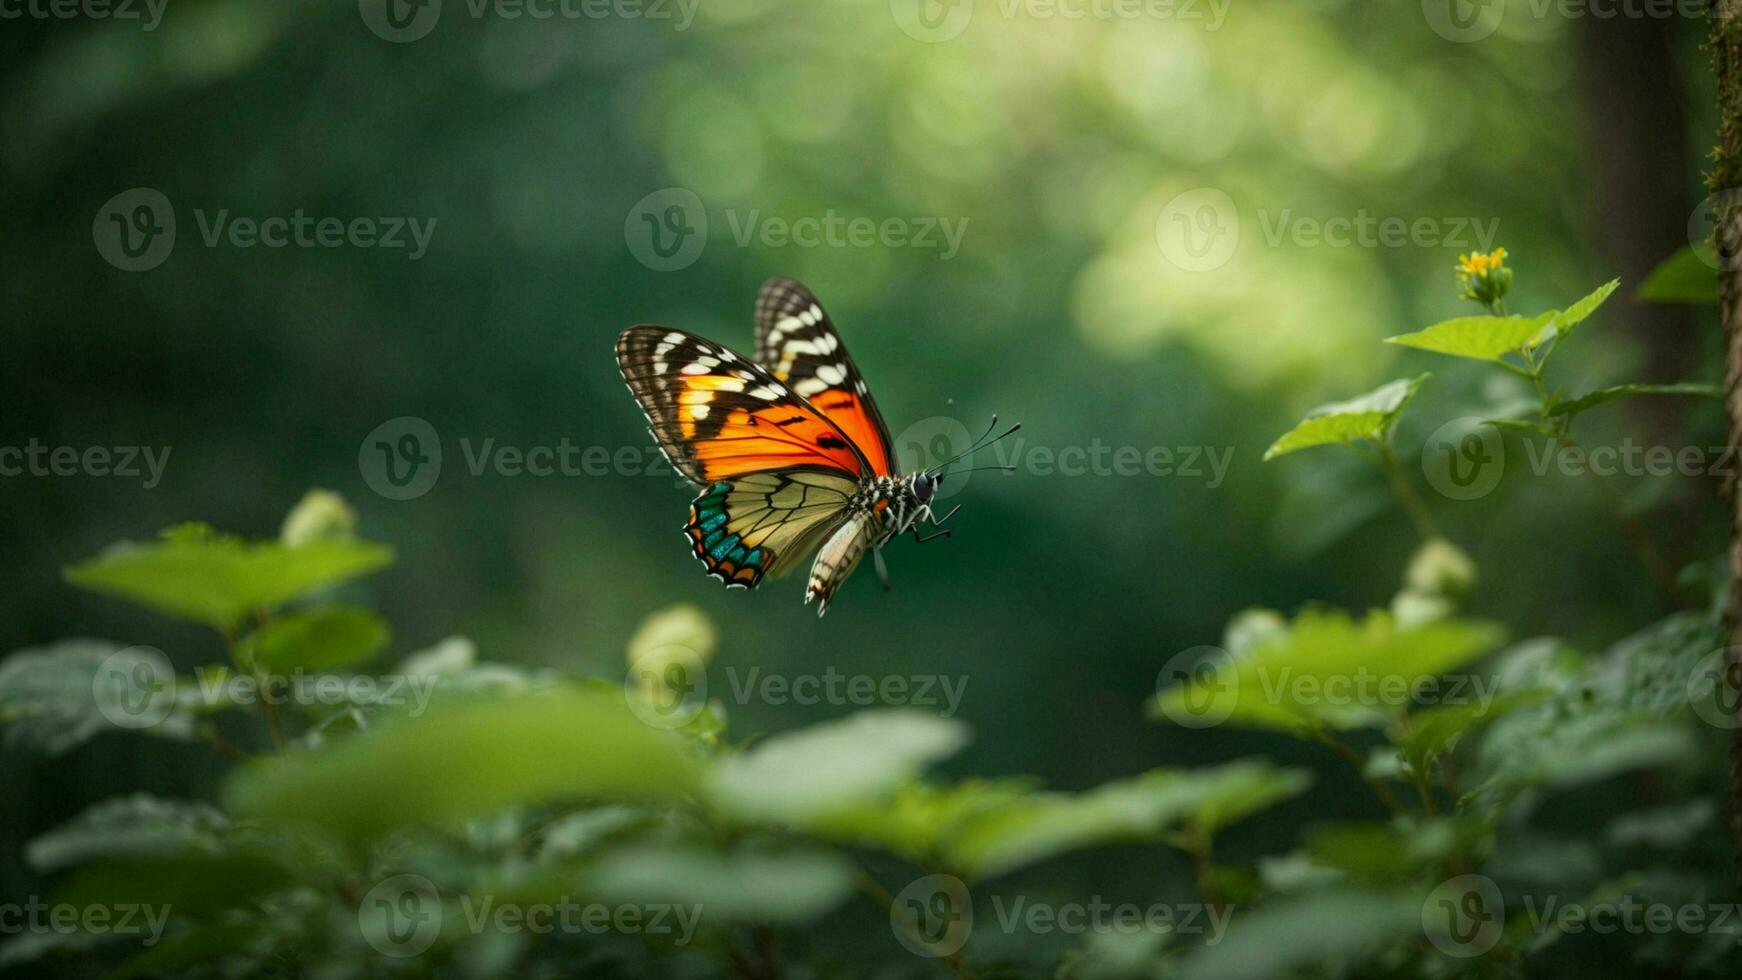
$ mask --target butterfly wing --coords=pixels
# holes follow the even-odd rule
[[[810,574],[805,594],[806,604],[814,599],[818,600],[818,616],[824,615],[833,596],[872,545],[876,530],[866,514],[851,515],[836,523],[821,544]]]
[[[857,488],[857,479],[834,469],[805,468],[755,473],[712,485],[694,500],[685,529],[696,557],[706,566],[708,573],[730,587],[756,587],[765,576],[778,578],[802,562],[803,558],[847,520],[849,499]]]
[[[652,432],[673,467],[694,483],[709,486],[747,474],[807,467],[831,470],[854,480],[871,472],[871,465],[847,432],[763,367],[723,347],[682,331],[656,326],[636,326],[622,333],[616,351],[621,372],[647,417]]]
[[[862,452],[874,474],[892,475],[895,458],[888,429],[859,371],[827,315],[813,294],[796,280],[775,277],[764,284],[758,295],[755,314],[756,359],[776,380],[788,385],[839,428]]]

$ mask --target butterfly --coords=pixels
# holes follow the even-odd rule
[[[888,582],[880,548],[911,529],[920,542],[951,533],[946,529],[921,538],[920,524],[942,525],[956,510],[937,519],[930,508],[948,464],[900,475],[889,430],[859,371],[827,314],[812,292],[793,279],[775,278],[762,285],[755,306],[755,355],[753,359],[682,330],[650,325],[633,326],[619,336],[615,350],[622,375],[646,416],[651,431],[672,467],[703,490],[692,502],[684,533],[709,574],[731,588],[752,588],[795,569],[814,551],[804,602],[817,601],[819,617],[867,551],[872,552],[880,580]]]

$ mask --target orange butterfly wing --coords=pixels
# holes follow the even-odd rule
[[[820,303],[805,286],[789,278],[772,278],[759,291],[755,313],[756,359],[775,379],[790,386],[835,425],[857,446],[875,475],[894,475],[895,456],[885,423],[861,375]]]
[[[833,469],[858,479],[874,470],[851,434],[759,365],[723,347],[682,331],[656,326],[636,326],[624,332],[618,340],[617,355],[622,375],[649,419],[650,428],[674,468],[694,483],[708,485],[748,474],[806,466]]]

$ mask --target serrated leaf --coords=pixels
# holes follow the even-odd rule
[[[1723,393],[1718,385],[1693,382],[1674,382],[1661,384],[1639,383],[1624,384],[1596,390],[1572,399],[1557,402],[1551,408],[1549,414],[1553,416],[1574,416],[1586,410],[1619,398],[1640,395],[1682,395],[1721,398]]]
[[[803,825],[806,821],[848,808],[890,792],[919,775],[925,767],[958,751],[970,738],[965,724],[915,710],[863,711],[849,717],[766,739],[743,753],[719,759],[709,781],[709,795],[720,812],[738,819]]]
[[[1074,850],[1115,842],[1158,839],[1199,801],[1190,777],[1179,770],[1156,770],[1141,776],[1112,783],[1078,794],[1037,793],[1012,801],[967,820],[945,846],[947,866],[973,879],[985,879]]]
[[[1542,342],[1558,314],[1553,310],[1534,317],[1513,316],[1467,316],[1440,322],[1420,331],[1386,338],[1386,342],[1449,355],[1500,363],[1504,356],[1533,348]]]
[[[609,852],[587,869],[588,890],[603,901],[633,906],[670,905],[692,910],[713,924],[753,921],[790,924],[806,922],[832,909],[852,893],[855,877],[853,866],[843,857],[811,846],[776,850],[749,846],[726,854],[694,845],[636,846]]]
[[[349,606],[331,606],[276,617],[244,641],[245,656],[271,673],[285,675],[300,671],[319,672],[352,665],[366,660],[388,644],[389,630],[385,621],[368,609]]]
[[[1496,720],[1512,710],[1548,697],[1548,691],[1515,691],[1485,699],[1441,705],[1409,713],[1407,729],[1396,735],[1394,740],[1405,760],[1418,772],[1425,772],[1432,760],[1446,751],[1466,732],[1479,725]]]
[[[1683,247],[1654,267],[1636,292],[1637,299],[1654,302],[1697,304],[1716,304],[1718,297],[1717,259],[1709,244],[1703,244],[1698,251],[1693,247]]]
[[[1314,409],[1292,429],[1277,439],[1264,454],[1264,461],[1314,446],[1352,443],[1364,440],[1379,442],[1398,414],[1431,375],[1424,374],[1413,378],[1396,380],[1356,398],[1324,405]]]
[[[1420,937],[1421,923],[1420,900],[1400,893],[1360,891],[1336,888],[1295,893],[1270,902],[1250,914],[1237,919],[1221,941],[1198,948],[1182,962],[1179,975],[1187,980],[1248,980],[1299,975],[1302,969],[1333,959],[1348,962],[1392,937]]]
[[[1284,632],[1257,644],[1243,656],[1230,658],[1187,680],[1159,693],[1151,703],[1151,714],[1198,727],[1223,723],[1281,731],[1303,737],[1315,737],[1319,732],[1380,725],[1404,712],[1409,694],[1441,674],[1471,662],[1497,643],[1502,633],[1496,625],[1481,621],[1446,618],[1403,625],[1384,612],[1373,612],[1360,622],[1341,611],[1307,610]]]
[[[1429,872],[1455,856],[1469,853],[1483,843],[1490,832],[1480,821],[1464,818],[1435,818],[1402,823],[1340,822],[1319,824],[1305,834],[1306,850],[1314,866],[1339,870],[1356,878],[1377,882],[1405,880]]]
[[[1565,309],[1555,314],[1554,325],[1557,336],[1563,338],[1570,334],[1576,327],[1596,311],[1620,285],[1620,280],[1616,278],[1600,286]]]
[[[119,659],[129,648],[110,641],[91,639],[72,639],[16,651],[0,663],[0,724],[6,725],[6,744],[59,755],[104,732],[129,731],[185,742],[194,736],[194,720],[191,701],[179,698],[172,673],[147,664],[151,689],[128,690],[123,694],[106,698],[112,688],[100,685],[118,677],[123,685],[131,683],[134,676]]]
[[[125,543],[65,570],[65,578],[75,585],[129,600],[168,614],[227,630],[252,611],[272,609],[288,601],[383,568],[392,562],[393,552],[383,545],[357,540],[322,539],[291,547],[274,541],[250,545],[234,538],[182,529],[151,543]]]
[[[271,759],[234,775],[226,795],[233,813],[346,839],[365,839],[405,824],[485,816],[512,806],[573,798],[631,801],[677,798],[698,788],[698,767],[682,737],[646,726],[630,712],[622,696],[565,687],[523,695],[498,695],[441,703],[420,715],[395,715],[363,734],[305,753]]]
[[[223,835],[230,823],[219,811],[203,803],[164,799],[140,793],[109,800],[87,809],[72,820],[32,839],[24,850],[26,860],[37,873],[48,874],[97,858],[130,857],[169,857],[189,853],[216,853],[223,849]]]

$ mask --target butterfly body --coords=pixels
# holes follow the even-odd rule
[[[933,517],[929,505],[939,477],[932,472],[895,473],[892,440],[870,393],[826,314],[809,290],[789,279],[774,279],[763,286],[756,307],[756,356],[752,359],[684,331],[655,326],[634,326],[619,337],[616,354],[625,380],[649,419],[650,429],[675,469],[704,489],[693,501],[684,531],[696,557],[727,587],[750,588],[790,571],[815,551],[805,602],[819,599],[819,615],[864,555]]]

